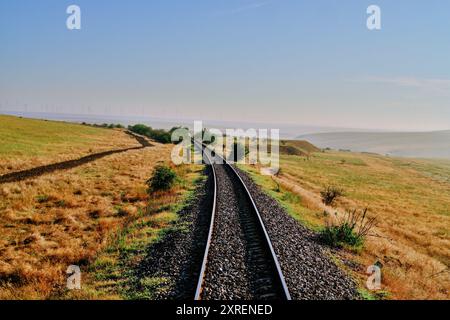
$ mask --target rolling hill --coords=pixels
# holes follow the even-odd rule
[[[439,158],[450,159],[450,130],[445,131],[425,132],[342,132],[320,133],[298,136],[297,139],[307,140],[321,148],[327,148],[356,151],[359,152],[368,152],[392,156],[430,158]]]
[[[119,130],[106,129],[65,122],[30,119],[5,115],[0,115],[0,174],[4,174],[62,161],[71,160],[97,152],[130,147],[139,146],[136,140],[123,132]]]

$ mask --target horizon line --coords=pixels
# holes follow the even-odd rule
[[[211,122],[222,123],[220,124],[234,123],[252,125],[258,124],[263,125],[277,125],[287,127],[298,127],[322,129],[330,130],[335,129],[340,133],[346,133],[341,130],[351,130],[346,132],[357,133],[357,132],[368,133],[429,133],[450,131],[450,128],[435,129],[429,130],[402,130],[358,127],[333,125],[315,125],[298,123],[284,122],[277,122],[255,121],[254,122],[238,120],[225,120],[209,119],[179,118],[155,117],[147,115],[119,115],[115,114],[85,113],[48,112],[42,111],[26,111],[4,110],[0,110],[0,115],[18,116],[35,115],[44,115],[44,114],[56,116],[92,117],[119,118],[123,117],[132,119],[137,118],[145,118],[149,120],[164,122],[168,123],[183,124],[196,121],[201,121],[205,123]],[[332,133],[337,131],[328,131],[320,133]],[[56,119],[46,119],[49,120],[58,120]],[[308,134],[300,134],[304,136]]]

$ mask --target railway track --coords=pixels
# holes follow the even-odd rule
[[[211,166],[214,183],[214,195],[208,236],[195,295],[195,300],[290,300],[291,297],[271,242],[258,209],[246,185],[235,168],[223,158],[223,164],[214,164],[206,153],[203,153],[204,162]],[[202,152],[207,146],[195,142],[197,149]]]

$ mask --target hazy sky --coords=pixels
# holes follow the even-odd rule
[[[167,118],[209,119],[249,121],[404,130],[450,129],[450,2],[446,0],[400,0],[392,1],[370,0],[142,0],[115,1],[97,0],[0,0],[0,110],[11,110],[120,115],[133,114]],[[366,27],[366,9],[371,4],[380,5],[382,12],[382,31],[369,31]],[[71,4],[80,5],[82,13],[82,30],[70,31],[66,28],[66,8]]]

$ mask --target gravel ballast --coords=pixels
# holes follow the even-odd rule
[[[335,264],[327,254],[326,249],[318,243],[316,234],[303,226],[286,212],[277,201],[262,191],[245,172],[237,169],[257,205],[276,254],[292,298],[296,300],[331,300],[354,299],[358,297],[355,283]],[[230,178],[230,169],[220,165],[215,165],[218,182],[218,195],[213,237],[209,253],[202,296],[206,300],[242,300],[261,299],[261,296],[255,293],[255,277],[258,273],[249,261],[249,248],[253,240],[246,235],[246,229],[240,220],[250,211],[248,202],[244,200],[243,188],[237,185],[237,179]],[[154,277],[166,279],[166,282],[153,298],[158,299],[184,299],[193,300],[204,253],[211,215],[213,186],[211,167],[207,167],[208,179],[204,185],[198,188],[191,204],[179,213],[180,218],[174,231],[169,231],[161,241],[149,248],[147,256],[136,271],[137,278]],[[274,271],[268,267],[269,273]]]
[[[275,268],[272,262],[265,238],[258,228],[258,222],[248,199],[242,186],[232,170],[227,165],[214,165],[218,181],[217,207],[213,234],[210,247],[204,283],[202,298],[206,300],[247,300],[278,299],[282,296]]]
[[[317,242],[317,235],[299,223],[285,211],[277,201],[262,191],[244,171],[237,169],[250,192],[259,210],[281,266],[287,285],[294,300],[332,300],[357,299],[358,295],[354,281],[349,278],[327,255],[324,248]]]

